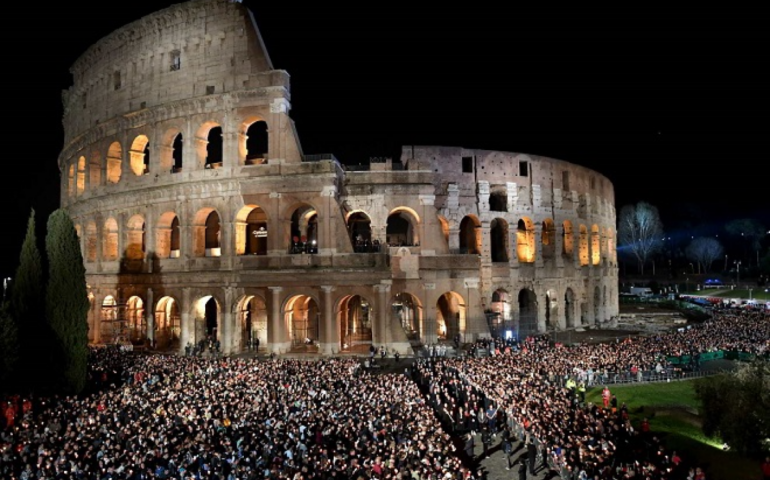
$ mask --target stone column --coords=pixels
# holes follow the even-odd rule
[[[270,317],[268,333],[268,350],[277,353],[282,353],[289,350],[290,343],[286,326],[283,321],[281,313],[281,302],[280,295],[283,290],[283,287],[268,287],[272,293],[271,300]]]
[[[186,345],[195,340],[194,334],[195,330],[195,318],[190,319],[190,298],[191,294],[190,287],[185,287],[181,290],[183,291],[182,300],[182,304],[179,309],[180,311],[181,330],[180,335],[180,353],[183,353]]]
[[[427,301],[436,287],[435,283],[425,283],[423,286],[424,321],[421,330],[421,336],[425,345],[437,342],[436,321],[435,322],[436,308],[435,302],[431,303]]]
[[[233,299],[235,294],[233,286],[227,286],[224,290],[224,306],[222,316],[222,333],[221,331],[222,352],[226,354],[238,353],[233,351],[233,337],[236,329],[234,324],[233,315]]]
[[[339,352],[339,329],[335,321],[333,309],[333,302],[332,293],[334,290],[334,286],[322,285],[321,288],[323,295],[322,301],[323,309],[321,340],[321,352],[325,355],[333,355]]]
[[[152,288],[148,288],[146,296],[145,311],[144,310],[146,321],[146,336],[152,345],[155,338],[154,315],[154,293]]]
[[[373,343],[377,344],[385,344],[390,345],[393,340],[393,336],[391,332],[392,325],[388,299],[391,288],[391,284],[381,284],[373,286],[377,294],[377,327],[373,334]]]

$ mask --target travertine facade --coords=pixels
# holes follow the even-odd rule
[[[408,354],[411,341],[431,342],[460,335],[466,340],[508,331],[520,335],[604,321],[618,313],[614,194],[612,184],[599,173],[558,160],[521,154],[442,147],[406,146],[400,159],[374,159],[367,171],[346,169],[330,155],[304,155],[290,117],[289,74],[274,69],[248,9],[226,0],[191,0],[126,25],[90,48],[72,67],[74,85],[63,93],[65,144],[58,161],[62,174],[62,203],[72,215],[80,235],[93,306],[89,317],[91,341],[104,343],[124,334],[136,341],[153,340],[159,348],[177,349],[209,337],[219,339],[226,353],[242,351],[254,337],[271,351],[308,350],[307,341],[323,355],[382,345]]]

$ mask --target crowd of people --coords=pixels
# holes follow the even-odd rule
[[[587,404],[575,381],[595,371],[594,382],[600,384],[603,373],[654,367],[665,357],[726,348],[764,356],[770,349],[770,323],[769,318],[739,311],[716,312],[712,320],[680,332],[603,344],[567,346],[551,343],[546,336],[531,337],[518,344],[495,339],[478,346],[496,353],[483,358],[434,356],[416,361],[406,373],[375,373],[362,367],[359,359],[320,359],[315,361],[219,358],[138,354],[111,349],[94,349],[89,364],[89,394],[46,398],[11,397],[3,405],[0,427],[0,478],[19,479],[240,479],[399,479],[422,480],[479,478],[473,453],[462,447],[462,436],[482,431],[485,450],[497,435],[507,441],[506,454],[513,440],[521,441],[530,453],[528,469],[535,470],[534,459],[539,457],[565,479],[596,479],[648,478],[654,480],[685,478],[679,455],[667,451],[652,431],[630,421],[627,409],[609,394],[602,405]]]

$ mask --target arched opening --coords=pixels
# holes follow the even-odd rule
[[[75,164],[70,164],[68,171],[68,175],[67,194],[69,198],[73,198],[75,195],[76,169]]]
[[[267,255],[268,247],[268,221],[266,213],[261,207],[254,205],[247,205],[240,210],[236,219],[236,255]]]
[[[363,212],[353,212],[348,218],[348,230],[350,239],[355,253],[363,253],[375,251],[372,236],[371,222],[369,217]]]
[[[537,310],[537,301],[535,293],[531,290],[527,289],[522,289],[519,293],[518,297],[519,305],[519,315],[518,338],[523,338],[538,333]]]
[[[320,335],[320,312],[317,303],[312,297],[305,295],[297,295],[290,298],[286,303],[284,313],[285,323],[288,327],[293,350],[305,350],[309,348],[316,348]]]
[[[118,259],[118,226],[116,220],[113,218],[108,218],[105,223],[103,233],[102,254],[103,260],[110,261],[114,261]]]
[[[160,350],[174,350],[179,347],[179,343],[181,331],[181,317],[179,313],[178,304],[175,299],[169,296],[164,296],[157,302],[155,310],[155,340],[156,348]]]
[[[85,192],[86,164],[86,160],[84,156],[82,156],[78,159],[77,168],[76,186],[77,192],[75,193],[79,196]]]
[[[594,323],[597,324],[601,322],[602,318],[601,311],[602,313],[602,305],[601,290],[597,285],[594,290],[594,297],[593,301],[594,305]]]
[[[157,224],[156,233],[156,243],[155,252],[159,258],[178,258],[180,255],[180,246],[181,238],[179,222],[177,215],[173,212],[165,212],[160,217]]]
[[[478,220],[475,216],[465,216],[460,223],[460,243],[460,253],[465,254],[481,254],[481,236],[480,234],[481,226]]]
[[[542,223],[542,254],[543,258],[553,258],[555,254],[555,233],[554,222],[550,218],[544,220]]]
[[[221,323],[220,314],[221,310],[218,301],[211,295],[200,298],[194,305],[195,329],[195,339],[196,343],[204,342],[209,343],[221,340]]]
[[[564,300],[565,318],[566,328],[572,328],[577,326],[575,320],[575,298],[573,290],[571,288],[567,288],[565,294]]]
[[[126,246],[124,254],[126,260],[143,260],[146,251],[145,238],[145,222],[141,215],[134,215],[129,220],[127,224],[126,239]]]
[[[563,252],[564,257],[569,258],[573,258],[574,250],[574,246],[573,229],[572,225],[570,221],[563,221]]]
[[[117,142],[113,142],[108,149],[107,160],[107,183],[118,184],[121,177],[122,167],[122,146]]]
[[[558,328],[558,319],[557,300],[553,291],[547,290],[545,298],[545,319],[546,331],[556,331]]]
[[[246,132],[246,164],[249,165],[266,163],[268,153],[268,130],[266,121],[256,121],[249,126]]]
[[[592,265],[596,266],[601,264],[601,242],[600,233],[598,225],[594,224],[591,228],[591,253]]]
[[[85,260],[88,262],[95,262],[97,259],[97,228],[95,222],[91,221],[86,225],[85,244]]]
[[[461,295],[455,292],[445,292],[438,300],[436,306],[436,333],[439,340],[451,340],[456,338],[458,334],[464,335],[466,328],[466,305],[465,301]]]
[[[508,225],[506,221],[497,217],[490,223],[491,257],[492,262],[509,262],[508,249]]]
[[[129,164],[132,171],[135,175],[140,176],[149,173],[149,163],[150,159],[149,142],[149,138],[144,135],[138,135],[132,143],[129,152],[130,163]]]
[[[101,333],[103,339],[108,342],[114,342],[121,334],[121,325],[119,307],[116,300],[113,296],[109,295],[103,299],[100,313]]]
[[[220,218],[216,210],[209,208],[205,208],[198,211],[195,216],[193,227],[193,232],[194,236],[193,243],[193,252],[196,257],[217,257],[221,256],[220,238]]]
[[[309,205],[303,205],[295,209],[291,217],[291,243],[289,251],[293,254],[299,254],[304,253],[313,254],[317,253],[319,248],[318,241],[319,236],[318,227],[318,217],[316,209]]]
[[[222,128],[219,126],[215,126],[209,130],[207,137],[205,165],[206,169],[218,168],[222,166],[223,152],[223,143]]]
[[[589,265],[589,251],[588,234],[587,229],[585,225],[580,225],[579,230],[579,254],[580,266],[585,266]]]
[[[517,231],[517,253],[518,261],[522,263],[533,263],[535,260],[534,226],[531,220],[527,218],[523,218],[518,220]]]
[[[342,351],[366,351],[372,343],[372,331],[374,320],[374,307],[366,298],[359,295],[345,296],[339,303],[337,313],[338,323],[342,337]]]
[[[136,343],[143,343],[146,339],[146,329],[144,309],[144,305],[142,299],[137,296],[131,296],[126,303],[126,324],[131,342]]]
[[[417,231],[418,220],[416,216],[412,214],[409,210],[403,208],[395,210],[390,213],[387,219],[386,234],[386,241],[389,246],[419,246],[419,237]]]
[[[421,326],[423,323],[423,310],[418,298],[411,294],[407,293],[398,293],[393,298],[391,305],[393,318],[398,320],[407,336],[408,340],[416,340],[420,338]]]
[[[233,347],[234,351],[250,350],[257,347],[257,340],[260,347],[266,345],[267,341],[267,330],[268,320],[266,304],[263,298],[256,296],[246,296],[237,304],[237,324],[239,328],[240,335],[235,335]]]
[[[506,290],[502,289],[498,289],[493,292],[488,311],[485,312],[490,330],[490,333],[494,336],[506,337],[506,331],[511,331],[513,333],[514,328],[513,319],[513,313],[511,303],[512,298]]]
[[[174,138],[172,144],[172,166],[171,173],[178,173],[182,171],[183,167],[183,137],[182,133],[178,133]]]

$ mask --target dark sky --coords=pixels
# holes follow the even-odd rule
[[[609,177],[615,185],[617,207],[643,200],[659,207],[665,225],[689,218],[720,219],[755,217],[770,225],[770,165],[768,157],[770,101],[768,68],[770,37],[765,18],[758,9],[637,9],[533,9],[505,4],[505,9],[466,5],[461,8],[407,8],[366,3],[352,8],[245,0],[253,10],[275,68],[287,70],[292,78],[292,111],[305,153],[335,153],[343,163],[366,162],[370,156],[397,155],[401,144],[443,145],[510,151],[550,156],[593,168]],[[176,2],[74,2],[15,3],[3,31],[6,103],[4,119],[7,134],[0,188],[6,204],[4,253],[0,261],[0,275],[10,274],[15,267],[30,208],[37,208],[39,225],[59,203],[57,157],[62,147],[61,91],[70,85],[69,66],[92,44],[118,27]]]

